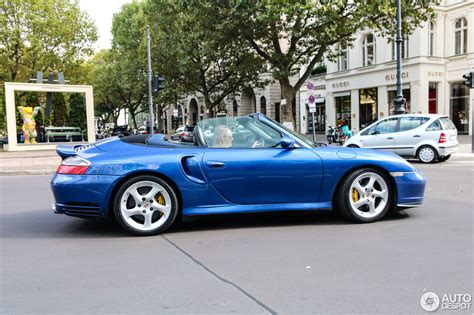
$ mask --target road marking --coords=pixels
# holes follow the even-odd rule
[[[239,286],[231,281],[221,276],[220,276],[194,257],[164,235],[162,233],[161,236],[163,238],[170,244],[190,259],[195,263],[201,267],[206,271],[221,281],[232,286],[233,287],[252,300],[271,314],[277,314],[277,312],[273,310],[262,302]]]

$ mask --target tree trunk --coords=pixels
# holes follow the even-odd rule
[[[295,94],[288,80],[280,80],[280,84],[282,96],[286,101],[286,105],[280,105],[280,109],[281,121],[283,125],[293,130],[297,130],[296,122],[294,118],[295,114],[293,111],[292,104]]]

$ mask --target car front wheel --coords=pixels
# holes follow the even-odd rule
[[[118,223],[128,231],[136,235],[146,236],[159,234],[167,229],[173,222],[177,215],[178,203],[176,194],[171,186],[165,181],[157,177],[145,175],[141,175],[128,180],[120,187],[115,196],[114,203],[114,213]]]
[[[433,147],[429,146],[422,146],[422,147],[418,149],[417,156],[417,157],[421,162],[426,163],[431,163],[435,162],[438,158],[438,154],[436,150]]]
[[[367,168],[354,171],[344,179],[337,193],[335,200],[336,207],[343,216],[352,221],[362,223],[374,222],[381,219],[387,213],[391,206],[394,197],[394,193],[386,174],[378,170]]]

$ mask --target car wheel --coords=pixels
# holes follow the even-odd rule
[[[358,148],[360,147],[354,144],[351,144],[346,147],[353,148]]]
[[[429,146],[422,146],[422,147],[418,149],[417,156],[417,157],[421,162],[426,163],[431,163],[436,161],[438,157],[438,153],[437,152],[433,147]]]
[[[447,160],[451,157],[451,155],[448,155],[444,156],[439,156],[438,159],[439,162],[443,162]]]
[[[374,222],[381,219],[388,211],[391,207],[394,196],[394,193],[386,174],[374,169],[367,168],[355,171],[345,178],[337,192],[335,200],[335,205],[337,209],[343,216],[352,221],[362,223],[367,223]]]
[[[158,234],[166,230],[173,222],[177,215],[178,203],[176,194],[171,186],[163,180],[154,176],[142,175],[128,180],[120,187],[115,196],[114,203],[114,213],[118,223],[128,231],[136,235],[140,235],[145,236]]]

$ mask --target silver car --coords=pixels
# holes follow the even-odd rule
[[[343,145],[347,147],[359,147],[377,149],[389,151],[405,157],[417,157],[421,162],[428,163],[445,161],[458,150],[457,130],[453,123],[448,116],[432,114],[406,114],[402,115],[396,115],[387,117],[370,125],[362,130],[357,134],[347,140]]]

